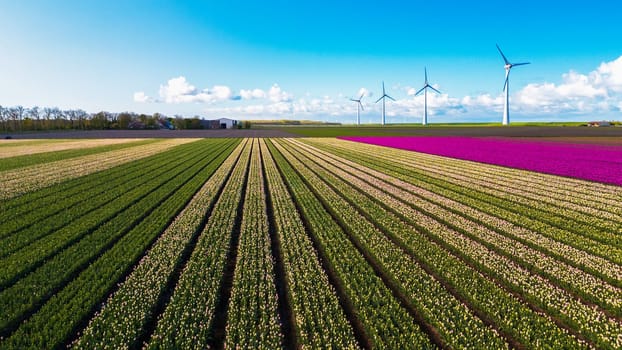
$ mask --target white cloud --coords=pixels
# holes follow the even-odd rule
[[[266,97],[266,92],[260,89],[255,88],[257,89],[249,90],[243,90],[245,89],[240,90],[240,96],[244,99],[261,99]]]
[[[188,82],[184,76],[180,76],[180,77],[169,79],[166,85],[160,85],[159,94],[162,101],[166,103],[186,103],[197,102],[208,103],[216,101],[233,100],[240,98],[234,94],[230,87],[222,85],[215,85],[212,89],[206,88],[199,91],[196,87]]]
[[[590,78],[595,84],[603,86],[613,91],[618,92],[622,92],[622,55],[615,60],[610,62],[604,62],[600,65],[596,71],[590,73]]]
[[[159,90],[159,94],[162,99],[165,103],[172,103],[193,102],[197,91],[195,87],[187,82],[185,77],[181,76],[180,77],[169,79],[166,85],[161,85]]]
[[[133,96],[133,101],[141,103],[152,102],[152,99],[143,92],[135,92]]]
[[[215,85],[211,90],[205,89],[204,91],[209,95],[213,97],[213,99],[218,100],[226,100],[235,99],[236,97],[232,91],[228,86],[219,85]]]
[[[522,112],[534,114],[551,113],[571,113],[578,114],[585,113],[606,112],[618,109],[616,106],[622,98],[619,93],[622,92],[622,56],[614,61],[601,63],[597,69],[586,75],[572,70],[562,75],[562,83],[556,84],[547,82],[543,83],[533,83],[526,86],[517,93],[513,101],[515,108]]]
[[[269,90],[268,93],[269,100],[275,103],[282,102],[289,102],[293,99],[293,95],[282,90],[279,85],[275,83]]]

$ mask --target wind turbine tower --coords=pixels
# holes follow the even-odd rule
[[[382,101],[382,120],[381,124],[384,125],[385,125],[386,116],[385,113],[385,99],[388,98],[394,101],[396,100],[390,96],[386,94],[385,89],[384,82],[383,80],[382,85],[383,95],[374,103],[378,103],[381,99]]]
[[[360,111],[364,109],[362,104],[361,101],[364,96],[364,92],[359,98],[360,99],[353,99],[351,98],[350,100],[357,103],[357,125],[360,125]]]
[[[424,85],[420,90],[416,92],[415,96],[419,95],[422,91],[424,94],[424,114],[422,122],[422,125],[427,125],[428,118],[427,115],[427,88],[431,89],[437,93],[440,94],[442,93],[436,89],[430,85],[429,85],[428,81],[427,72],[427,68],[424,67],[425,80]]]
[[[497,44],[496,46],[503,59],[505,63],[505,77],[504,90],[505,94],[504,107],[504,111],[502,125],[508,125],[510,121],[509,120],[509,76],[511,68],[515,66],[525,65],[530,64],[529,62],[519,63],[510,63]]]

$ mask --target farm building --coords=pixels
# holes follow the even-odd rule
[[[210,120],[201,120],[201,124],[204,129],[229,129],[237,127],[239,121],[227,118],[218,118],[220,119]]]

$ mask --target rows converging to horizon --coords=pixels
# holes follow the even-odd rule
[[[0,217],[0,308],[0,349],[73,347],[190,348],[202,347],[303,348],[335,347],[340,348],[531,348],[545,346],[572,348],[617,348],[621,346],[622,252],[617,236],[622,225],[621,186],[516,169],[513,165],[499,166],[433,154],[429,148],[420,152],[334,138],[217,138],[87,141],[57,140],[54,151],[44,152],[49,140],[4,141],[0,148],[23,149],[23,155],[3,158],[0,175],[9,186],[3,190]],[[574,146],[578,149],[609,150],[602,160],[620,156],[620,146]],[[393,138],[409,145],[434,146],[434,138]],[[460,149],[477,148],[476,139],[456,139]],[[534,141],[514,141],[513,147],[533,148]],[[542,147],[570,147],[566,144],[542,142]],[[357,141],[391,141],[387,137]],[[620,178],[614,168],[611,179]]]

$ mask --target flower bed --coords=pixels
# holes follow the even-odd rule
[[[497,165],[586,180],[618,185],[622,186],[622,151],[598,145],[586,145],[491,138],[447,137],[343,137],[341,139],[407,150]]]

